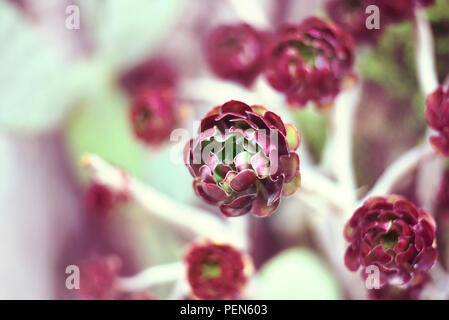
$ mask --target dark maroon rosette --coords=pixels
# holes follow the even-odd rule
[[[343,29],[351,33],[358,44],[375,44],[388,25],[401,22],[413,18],[414,9],[428,7],[436,3],[434,0],[348,0],[329,0],[326,5],[326,11],[332,20]],[[371,5],[376,5],[379,9],[379,29],[367,29],[366,22],[372,12],[366,9]]]
[[[389,196],[387,197],[374,197],[367,200],[353,215],[345,227],[344,234],[350,245],[345,252],[345,264],[351,271],[355,271],[362,267],[362,278],[368,278],[367,268],[376,265],[379,269],[379,284],[381,288],[387,285],[405,287],[417,285],[422,281],[424,273],[430,269],[437,262],[437,253],[435,236],[436,226],[432,217],[425,210],[417,209],[413,203],[399,196]]]
[[[449,156],[449,88],[444,89],[440,87],[426,98],[426,117],[428,125],[438,133],[432,136],[429,140],[436,151],[447,157]]]
[[[268,50],[267,67],[265,73],[268,80],[273,88],[285,94],[289,103],[301,107],[305,106],[307,102],[312,101],[316,103],[318,107],[325,107],[332,104],[336,96],[342,89],[346,80],[354,77],[351,70],[354,62],[354,49],[353,40],[350,34],[335,26],[317,18],[312,17],[305,20],[299,25],[287,25],[283,27],[276,33]]]
[[[208,36],[205,43],[205,48],[207,59],[209,66],[214,73],[221,78],[234,81],[246,86],[250,86],[263,69],[264,65],[264,44],[266,40],[266,35],[247,24],[242,23],[234,25],[222,25],[214,29]]]
[[[120,85],[132,98],[141,91],[150,88],[158,88],[163,87],[173,88],[177,86],[178,75],[173,65],[166,59],[158,57],[154,57],[143,62],[133,67],[122,74],[119,80]]]
[[[134,100],[129,111],[131,123],[136,137],[146,143],[153,146],[158,146],[169,138],[172,131],[176,125],[176,120],[174,108],[174,101],[173,90],[166,88],[162,88],[154,89],[148,88],[138,93]]]
[[[368,15],[365,10],[369,5],[374,4],[375,1],[363,0],[332,0],[327,2],[326,6],[326,10],[329,16],[333,21],[335,23],[344,30],[350,33],[354,38],[357,44],[375,44],[383,33],[384,29],[384,21],[381,14],[379,29],[368,29],[366,26],[366,22]]]
[[[92,212],[98,214],[104,215],[110,212],[113,208],[116,203],[116,197],[114,193],[106,186],[99,183],[95,182],[90,185],[86,191],[85,196],[85,204],[87,209]]]
[[[209,242],[196,244],[190,248],[185,258],[187,269],[187,275],[193,297],[197,299],[208,300],[214,299],[218,300],[231,299],[238,297],[244,288],[248,280],[248,276],[252,269],[252,264],[248,257],[243,255],[241,252],[229,245]]]
[[[187,167],[194,178],[193,186],[196,194],[206,202],[218,206],[223,214],[229,217],[239,216],[247,213],[252,210],[255,215],[262,217],[271,215],[277,208],[282,196],[288,196],[294,193],[300,186],[299,156],[295,151],[299,146],[299,133],[293,125],[284,123],[278,115],[260,106],[249,106],[242,102],[236,101],[230,101],[220,106],[214,108],[202,119],[198,137],[192,140],[186,145],[184,157]]]
[[[115,299],[117,292],[115,285],[117,279],[122,265],[121,259],[115,255],[107,255],[105,256],[96,256],[81,262],[79,267],[80,269],[80,293],[82,297],[87,299],[104,300]]]

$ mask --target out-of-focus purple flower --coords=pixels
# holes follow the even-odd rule
[[[252,270],[252,264],[248,257],[243,255],[240,251],[227,244],[218,244],[207,241],[206,242],[193,245],[189,250],[185,258],[187,266],[187,275],[193,296],[197,299],[202,299],[206,300],[215,299],[220,300],[237,298],[244,288],[247,282],[249,274]]]
[[[281,196],[288,196],[294,193],[300,186],[299,157],[295,151],[299,146],[300,138],[297,130],[292,124],[285,124],[278,115],[260,106],[249,106],[242,102],[236,101],[229,101],[221,106],[215,107],[202,119],[199,131],[199,136],[188,143],[185,149],[185,162],[194,179],[193,186],[196,194],[206,202],[218,206],[223,214],[229,217],[239,216],[247,213],[252,210],[255,215],[262,217],[271,215],[277,208],[280,202]]]
[[[352,34],[358,44],[375,44],[389,24],[397,23],[412,18],[414,13],[415,8],[421,8],[430,6],[434,4],[435,0],[345,0],[330,0],[326,5],[326,9],[328,14],[333,21],[342,28]],[[374,5],[379,8],[379,29],[367,29],[366,22],[368,18],[373,12],[367,10],[367,6]]]
[[[333,103],[334,99],[343,87],[346,79],[353,79],[352,68],[354,57],[354,49],[352,37],[340,28],[316,18],[312,17],[305,20],[299,25],[287,25],[283,27],[276,33],[268,50],[267,67],[265,73],[268,80],[272,87],[286,95],[289,103],[302,107],[309,101],[315,102],[319,107],[323,108]]]
[[[437,131],[438,134],[431,137],[430,141],[435,150],[447,157],[449,156],[449,88],[444,89],[443,87],[440,87],[426,98],[426,117],[428,125],[432,128]]]
[[[379,29],[368,29],[366,26],[366,21],[368,16],[365,12],[367,6],[374,3],[373,1],[365,0],[332,0],[326,3],[326,7],[327,13],[334,22],[343,29],[350,33],[358,44],[375,44],[383,32],[384,28],[384,22],[381,15],[381,17]]]
[[[90,184],[85,193],[85,206],[90,212],[104,216],[111,212],[115,206],[124,201],[128,200],[129,196],[126,190],[120,191],[116,191],[112,190],[107,186],[98,182],[94,182]]]
[[[417,285],[422,277],[421,273],[427,271],[435,264],[438,254],[436,247],[435,232],[436,226],[432,217],[422,209],[417,209],[413,203],[400,196],[391,196],[387,197],[373,197],[367,200],[353,215],[345,227],[344,234],[350,245],[345,252],[345,264],[352,271],[358,270],[362,266],[362,277],[366,277],[370,273],[365,271],[368,266],[378,266],[380,274],[379,283],[381,287],[386,285],[401,286]]]
[[[110,212],[116,202],[114,193],[106,186],[102,184],[98,183],[92,183],[86,191],[85,196],[85,203],[88,210],[92,212],[104,215]]]
[[[264,63],[264,44],[266,40],[266,35],[247,24],[242,23],[234,25],[223,25],[218,27],[211,32],[206,39],[205,48],[208,63],[212,71],[218,76],[222,78],[238,82],[246,86],[250,86],[263,69]]]
[[[174,109],[174,102],[173,89],[166,87],[161,87],[156,89],[148,88],[138,93],[133,102],[129,111],[131,123],[136,137],[149,145],[158,146],[169,138],[171,132],[174,128],[176,124],[176,119]]]
[[[122,88],[132,97],[136,95],[141,91],[150,88],[154,88],[165,87],[174,88],[177,83],[178,75],[170,61],[163,58],[156,57],[147,60],[125,72],[120,76],[119,82]]]
[[[107,255],[105,256],[98,256],[85,260],[80,263],[80,293],[83,298],[89,299],[104,300],[113,299],[116,297],[117,291],[115,287],[115,282],[121,269],[122,263],[120,258],[115,255]]]

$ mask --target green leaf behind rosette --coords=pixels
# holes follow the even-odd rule
[[[295,123],[300,132],[301,140],[303,136],[312,154],[317,161],[321,158],[322,152],[325,144],[327,132],[327,128],[328,124],[326,114],[311,107],[306,108],[295,112],[293,114],[295,121]]]
[[[314,252],[307,248],[303,247],[288,249],[275,256],[262,267],[255,280],[258,289],[256,293],[261,295],[253,298],[260,299],[287,300],[318,299],[327,299],[332,300],[339,299],[343,299],[343,295],[337,282],[334,278],[331,272],[321,259]]]
[[[193,179],[188,170],[183,162],[182,153],[177,151],[182,151],[183,145],[174,144],[170,144],[158,152],[154,152],[148,160],[147,175],[149,183],[160,191],[174,198],[178,201],[185,202],[190,202],[196,200],[192,186]]]
[[[133,175],[144,180],[146,173],[146,166],[148,159],[148,154],[144,148],[137,142],[132,133],[128,119],[127,109],[128,101],[118,92],[113,90],[99,89],[96,95],[92,96],[88,100],[81,102],[71,115],[66,128],[66,142],[69,153],[73,162],[73,166],[83,180],[87,178],[85,170],[80,168],[79,161],[80,157],[86,153],[95,153],[107,160],[122,167]]]
[[[151,51],[155,49],[155,44],[164,39],[167,34],[175,24],[182,13],[187,0],[169,0],[159,1],[137,0],[113,0],[111,1],[85,1],[80,3],[80,11],[92,30],[90,36],[96,48],[96,55],[103,60],[108,61],[112,66],[120,68],[134,64],[147,56]]]

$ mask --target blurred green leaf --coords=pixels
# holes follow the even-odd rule
[[[340,288],[325,264],[314,252],[306,248],[293,248],[284,251],[267,262],[260,271],[256,279],[258,288],[261,288],[260,296],[254,297],[258,299],[290,300],[297,299],[342,299],[343,297]]]
[[[437,0],[435,5],[431,7],[427,10],[429,20],[432,21],[445,20],[449,18],[449,2],[446,0]]]
[[[176,147],[172,145],[168,145],[165,149],[158,151],[152,153],[148,160],[147,173],[148,181],[152,186],[165,193],[182,202],[190,202],[195,198],[192,186],[193,179],[183,162],[182,154],[176,152]]]
[[[95,153],[107,160],[122,167],[135,176],[141,179],[145,177],[145,168],[147,161],[148,155],[144,148],[139,144],[132,134],[128,121],[127,106],[127,100],[117,92],[112,90],[103,90],[103,92],[98,92],[96,96],[81,104],[72,115],[66,129],[66,135],[67,143],[71,157],[74,162],[74,166],[82,177],[85,178],[86,172],[79,167],[79,160],[82,155],[86,153]]]
[[[326,139],[327,131],[327,119],[326,115],[318,111],[314,108],[309,107],[294,113],[295,122],[300,131],[300,135],[304,137],[307,142],[310,149],[315,159],[320,160],[322,152]]]

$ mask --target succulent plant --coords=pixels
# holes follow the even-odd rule
[[[145,60],[121,74],[119,78],[119,85],[131,96],[135,96],[141,91],[150,88],[156,89],[162,87],[167,87],[171,88],[176,87],[178,80],[178,75],[172,63],[167,59],[160,57],[152,57],[152,58]]]
[[[426,112],[426,118],[430,127],[438,133],[430,138],[430,141],[435,150],[447,157],[449,156],[449,88],[444,89],[443,87],[440,87],[426,98],[426,103],[427,107]]]
[[[317,18],[312,17],[305,20],[300,25],[285,25],[274,35],[268,50],[267,67],[265,71],[266,77],[273,88],[284,93],[289,103],[301,107],[305,106],[307,102],[312,101],[316,103],[318,107],[326,107],[333,103],[334,99],[343,87],[346,79],[354,80],[351,69],[354,61],[354,52],[353,39],[349,34],[338,27]]]
[[[248,277],[252,270],[252,264],[248,257],[238,250],[227,244],[219,244],[208,241],[195,244],[191,246],[185,258],[185,262],[187,266],[187,276],[193,296],[198,299],[231,299],[239,296],[247,283]]]
[[[375,44],[386,29],[387,26],[391,24],[401,22],[407,19],[412,19],[415,8],[427,7],[432,5],[436,2],[433,0],[344,0],[329,0],[326,5],[326,10],[331,19],[340,27],[350,33],[358,44]],[[368,17],[371,12],[367,11],[367,7],[375,4],[379,9],[379,28],[369,29],[365,26]]]
[[[99,256],[97,255],[85,260],[81,261],[79,268],[80,268],[80,285],[79,289],[82,297],[87,299],[106,300],[115,298],[117,291],[115,287],[115,282],[120,272],[122,265],[121,259],[117,255],[109,254],[111,255]]]
[[[250,86],[263,69],[264,65],[264,46],[266,39],[266,35],[247,24],[242,23],[233,25],[222,25],[216,28],[208,35],[205,45],[205,49],[208,63],[211,69],[215,74],[224,79],[233,80],[246,86]]]
[[[198,136],[187,144],[185,150],[185,162],[194,179],[193,186],[196,194],[206,202],[218,206],[223,214],[229,217],[239,216],[247,213],[252,210],[255,215],[262,217],[271,215],[279,205],[282,196],[288,196],[294,193],[300,186],[299,156],[295,151],[299,146],[300,138],[297,130],[292,124],[285,124],[278,115],[260,106],[249,106],[242,102],[233,100],[214,108],[202,119]]]
[[[371,266],[379,267],[380,277],[380,288],[386,285],[401,286],[418,285],[423,279],[422,275],[436,263],[438,254],[436,247],[435,231],[436,227],[434,220],[424,209],[417,209],[413,203],[400,196],[390,196],[388,197],[373,197],[367,200],[353,215],[345,227],[344,234],[350,245],[346,250],[345,259],[346,266],[352,271],[358,270],[360,266],[363,268],[362,277],[367,275],[366,269]]]
[[[174,101],[173,90],[167,87],[155,89],[148,88],[140,92],[136,95],[129,111],[131,123],[136,137],[149,145],[158,146],[169,138],[172,131],[176,125],[176,121],[174,109]]]

